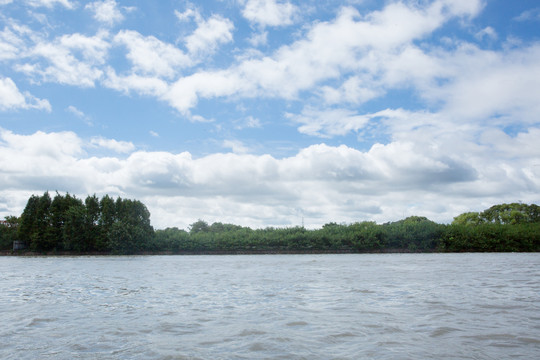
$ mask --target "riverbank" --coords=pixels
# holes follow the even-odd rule
[[[216,251],[181,251],[177,252],[169,251],[144,252],[129,254],[116,254],[108,252],[78,252],[56,251],[47,252],[21,251],[0,251],[0,256],[27,257],[45,257],[56,256],[60,257],[89,256],[117,256],[121,255],[132,256],[165,256],[182,255],[187,256],[210,255],[283,255],[338,254],[387,254],[414,253],[407,249],[383,249],[376,251],[357,251],[350,249],[342,249],[340,250],[250,250]],[[423,251],[415,253],[436,253],[436,251]]]

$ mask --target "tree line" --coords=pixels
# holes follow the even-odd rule
[[[32,195],[20,217],[8,217],[0,227],[0,249],[9,250],[15,240],[24,242],[28,250],[44,253],[93,253],[116,254],[165,253],[177,254],[224,253],[256,253],[349,252],[353,253],[372,252],[479,252],[540,251],[540,207],[534,204],[529,205],[518,203],[496,205],[477,213],[469,212],[456,216],[451,224],[438,224],[424,217],[412,216],[402,220],[382,224],[366,221],[349,224],[327,223],[319,229],[310,230],[300,227],[252,229],[247,227],[217,222],[210,224],[203,220],[198,220],[187,229],[169,228],[154,231],[150,223],[150,213],[141,201],[118,198],[89,196],[83,201],[69,194],[64,195],[56,194],[53,199],[47,192],[40,196]]]
[[[37,252],[62,252],[85,253],[97,252],[102,253],[127,254],[145,251],[155,235],[154,230],[150,223],[150,213],[144,204],[140,201],[120,198],[114,199],[106,195],[99,200],[95,195],[89,196],[83,201],[69,194],[63,195],[57,193],[53,198],[46,192],[41,196],[32,195],[29,199],[20,218],[11,218],[12,224],[3,228],[1,245],[5,248],[9,241],[22,241],[27,249]]]

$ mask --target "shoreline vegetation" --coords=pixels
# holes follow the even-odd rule
[[[494,205],[482,212],[469,212],[456,216],[451,224],[438,224],[424,217],[412,216],[402,220],[380,224],[368,221],[362,221],[349,224],[327,223],[319,229],[308,229],[299,227],[252,229],[248,227],[217,222],[210,224],[203,220],[199,220],[189,226],[188,231],[172,227],[161,230],[154,230],[150,223],[150,213],[141,201],[118,198],[89,196],[83,201],[69,194],[63,195],[56,193],[53,199],[46,191],[42,196],[33,195],[29,199],[23,212],[19,217],[8,216],[0,224],[0,255],[29,256],[51,255],[56,256],[105,255],[212,255],[253,254],[329,254],[352,253],[495,252],[540,252],[540,209],[539,205],[518,203]]]

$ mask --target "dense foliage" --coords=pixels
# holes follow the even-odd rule
[[[156,248],[173,253],[216,253],[329,252],[423,252],[526,251],[540,251],[540,218],[530,222],[526,217],[521,217],[519,221],[495,222],[487,222],[476,224],[455,222],[449,225],[438,224],[423,217],[413,216],[400,221],[379,225],[373,222],[359,222],[351,224],[342,224],[330,223],[317,230],[308,230],[302,227],[253,229],[228,224],[216,223],[210,225],[201,220],[191,225],[189,232],[175,228],[156,231],[154,242]],[[506,205],[501,205],[499,209],[504,209]],[[531,205],[531,209],[535,209],[537,205]]]
[[[18,236],[17,231],[19,223],[19,218],[12,216],[7,216],[2,224],[0,224],[0,250],[11,249],[13,245],[14,241],[18,241]]]
[[[0,225],[0,249],[5,250],[10,249],[14,240],[24,241],[29,249],[36,252],[101,253],[125,254],[140,253],[273,253],[318,252],[417,252],[540,251],[540,206],[516,203],[496,205],[480,213],[465,213],[457,216],[450,225],[438,224],[424,217],[413,216],[399,221],[379,225],[373,222],[358,222],[351,224],[329,223],[317,230],[308,230],[302,227],[252,229],[247,227],[217,222],[212,224],[199,220],[192,224],[187,231],[175,228],[154,231],[150,223],[150,215],[145,205],[136,200],[114,199],[108,196],[99,199],[95,196],[89,196],[83,201],[69,194],[63,195],[57,194],[52,200],[48,192],[39,197],[34,195],[30,198],[20,218],[8,217],[5,224]]]
[[[68,251],[80,253],[88,252],[135,253],[146,250],[154,235],[154,231],[150,224],[150,214],[145,205],[139,201],[119,198],[115,200],[108,196],[99,199],[95,196],[89,196],[83,201],[69,194],[64,196],[57,193],[52,200],[48,192],[40,196],[31,196],[20,218],[17,237],[25,243],[30,250],[41,252],[60,251]]]
[[[537,223],[540,222],[540,206],[533,204],[529,205],[520,203],[512,203],[510,204],[505,204],[495,205],[482,212],[468,212],[460,215],[454,218],[453,224],[458,225],[469,225],[492,224],[505,224],[509,225]]]

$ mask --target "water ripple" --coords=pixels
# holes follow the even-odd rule
[[[379,255],[172,256],[162,257],[0,258],[0,335],[2,339],[0,358],[5,359],[350,359],[366,358],[389,359],[413,359],[426,358],[451,359],[540,358],[540,270],[540,254],[384,254]]]

